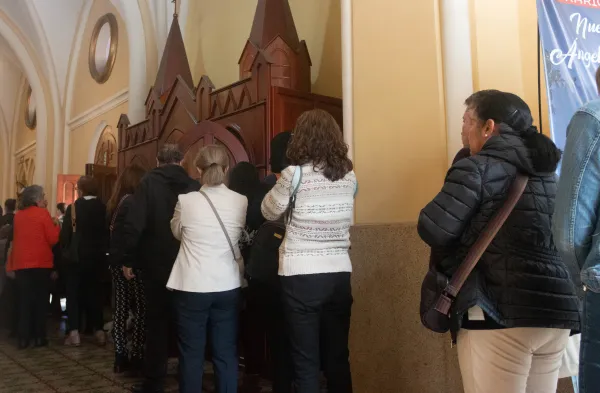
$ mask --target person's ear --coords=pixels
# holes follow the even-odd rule
[[[494,120],[492,119],[488,119],[485,123],[484,125],[483,132],[485,138],[487,138],[491,137],[495,130],[496,124]]]

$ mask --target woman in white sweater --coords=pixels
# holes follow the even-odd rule
[[[245,197],[230,190],[224,184],[229,163],[227,151],[222,146],[210,145],[202,148],[196,159],[196,165],[200,174],[202,187],[200,191],[179,196],[171,226],[174,236],[181,241],[180,249],[166,287],[175,291],[174,297],[180,356],[180,393],[194,393],[202,391],[203,368],[207,329],[210,333],[218,393],[237,392],[238,368],[237,345],[239,291],[242,281],[243,267],[237,245],[245,223],[247,201]]]
[[[347,156],[348,148],[343,141],[341,130],[333,117],[323,110],[312,110],[300,115],[288,148],[288,157],[293,165],[284,170],[276,185],[265,198],[262,204],[263,215],[268,220],[275,220],[288,213],[285,238],[280,248],[279,274],[281,282],[286,321],[289,328],[294,368],[296,393],[319,393],[320,359],[322,359],[330,393],[351,393],[352,387],[349,360],[348,340],[352,299],[350,279],[352,267],[349,255],[350,239],[349,232],[352,220],[355,193],[357,185],[352,163]]]

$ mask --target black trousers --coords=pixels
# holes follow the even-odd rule
[[[150,389],[162,388],[167,372],[167,366],[169,354],[169,346],[170,336],[173,332],[173,326],[172,291],[167,290],[166,286],[166,282],[144,277],[144,286],[146,301],[146,343],[144,363],[145,388]]]
[[[245,323],[252,325],[245,340],[246,349],[245,360],[249,363],[262,361],[259,357],[264,358],[265,343],[262,337],[266,338],[266,346],[269,350],[270,369],[272,370],[272,393],[291,393],[292,389],[293,371],[290,342],[286,331],[283,305],[281,295],[281,289],[266,283],[251,279],[246,290],[247,316]],[[252,364],[246,364],[246,370],[253,369]],[[261,335],[257,339],[256,335]]]
[[[64,267],[67,303],[68,330],[81,330],[82,313],[86,312],[86,317],[87,327],[95,331],[103,330],[104,324],[103,315],[101,275],[102,271],[99,264],[83,262],[77,262]]]
[[[16,271],[16,283],[18,292],[19,302],[18,337],[20,340],[41,339],[46,339],[46,321],[49,299],[50,269],[34,268],[36,269],[25,269]]]
[[[352,300],[350,277],[350,273],[327,273],[323,274],[304,275],[281,277],[284,311],[292,348],[292,358],[294,369],[294,384],[296,393],[316,393],[320,391],[319,380],[321,359],[326,378],[329,393],[352,393],[352,388],[348,344]]]

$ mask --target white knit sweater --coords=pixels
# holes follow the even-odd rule
[[[335,182],[330,181],[320,172],[314,170],[312,165],[302,166],[303,176],[296,197],[296,202],[291,221],[287,226],[286,235],[280,249],[279,275],[286,276],[340,272],[352,272],[352,267],[348,251],[350,246],[350,230],[353,212],[356,178],[354,172],[350,172],[342,179]],[[262,205],[262,213],[267,220],[277,220],[287,211],[291,192],[291,184],[296,167],[289,167],[282,172],[280,179],[275,186],[264,199]]]

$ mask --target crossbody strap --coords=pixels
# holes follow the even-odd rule
[[[233,245],[226,229],[214,205],[211,200],[206,194],[204,191],[200,190],[200,194],[204,196],[208,202],[220,225],[225,236],[227,240],[234,258],[235,259],[237,259],[234,249]]]
[[[468,254],[451,279],[435,307],[438,311],[447,313],[450,309],[452,300],[457,296],[460,290],[486,250],[505,222],[521,197],[529,180],[528,176],[518,173],[516,179],[513,183],[509,191],[507,199],[501,208],[493,217],[484,229],[474,244],[469,250]]]
[[[76,212],[76,201],[74,201],[71,206],[71,218],[72,232],[75,233],[77,229]]]
[[[110,230],[111,234],[113,232],[116,219],[117,216],[123,203],[128,196],[130,196],[130,194],[125,194],[121,199],[118,204],[112,217],[110,226]]]

